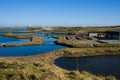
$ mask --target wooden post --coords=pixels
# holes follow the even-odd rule
[[[119,33],[118,37],[119,35],[119,41],[120,39],[120,31]]]
[[[118,39],[120,45],[120,31],[119,34],[118,37],[119,35],[119,41]]]

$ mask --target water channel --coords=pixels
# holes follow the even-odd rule
[[[57,40],[54,38],[43,38],[44,43],[42,45],[34,46],[24,46],[14,47],[10,47],[0,48],[0,56],[26,56],[30,55],[41,54],[52,51],[65,48],[67,47],[65,46],[56,45],[54,42]],[[18,43],[23,42],[27,42],[31,40],[23,39],[19,39],[11,38],[0,36],[0,43],[3,44]]]

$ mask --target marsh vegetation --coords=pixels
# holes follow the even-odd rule
[[[34,36],[30,34],[33,33],[39,33],[35,30],[49,31],[51,30],[55,32],[52,32],[52,34],[65,34],[64,36],[60,35],[61,36],[50,36],[46,38],[42,38],[44,39],[49,41],[44,41],[44,40],[39,44],[42,44],[42,48],[41,46],[40,49],[35,45],[39,43],[39,42],[35,42],[34,44],[32,43],[34,42],[28,43],[23,44],[28,47],[32,50],[30,45],[33,45],[35,44],[34,48],[33,49],[37,51],[37,50],[42,51],[43,48],[44,48],[45,51],[42,52],[45,54],[38,54],[30,56],[26,56],[20,57],[21,56],[15,57],[0,57],[0,79],[5,80],[48,80],[117,80],[114,75],[109,75],[105,76],[101,74],[93,73],[85,71],[71,70],[67,70],[59,67],[54,64],[54,60],[55,60],[62,57],[72,57],[72,58],[88,56],[120,56],[120,44],[114,44],[98,43],[96,39],[92,40],[90,40],[91,42],[90,44],[85,34],[86,32],[95,31],[99,31],[116,30],[120,30],[120,28],[119,26],[115,26],[111,27],[88,27],[82,28],[84,27],[44,27],[30,28],[24,29],[29,32],[27,33],[28,35],[21,34],[16,34],[8,32],[0,35],[14,38],[25,39],[30,39]],[[48,39],[52,39],[50,38],[53,37],[57,39],[54,44],[54,40],[53,40],[51,44]],[[88,42],[86,43],[80,43],[84,41]],[[54,45],[55,49],[52,49]],[[66,48],[67,45],[70,48]],[[55,44],[55,43],[60,44],[58,45]],[[50,52],[45,52],[48,50]],[[61,49],[62,50],[57,50],[57,49]],[[4,30],[6,29],[2,29],[0,30]],[[27,48],[23,48],[26,49],[27,52]],[[43,46],[47,46],[45,47],[43,47]],[[11,52],[8,53],[11,54]],[[41,36],[44,37],[46,36]],[[61,44],[62,46],[60,47]]]

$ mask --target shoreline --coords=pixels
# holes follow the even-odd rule
[[[30,38],[30,42],[17,43],[15,44],[16,43],[10,44],[8,44],[0,45],[0,48],[12,47],[23,46],[32,46],[39,45],[43,44],[43,40],[41,39],[44,37],[40,37],[32,36],[34,37]],[[4,36],[6,37],[10,37],[11,38],[10,36]],[[15,37],[11,37],[13,38]],[[19,39],[18,37],[17,39]],[[20,39],[21,39],[21,38],[20,37]]]
[[[39,79],[42,80],[41,78],[44,78],[42,77],[46,76],[48,77],[47,78],[55,76],[55,80],[59,78],[59,80],[70,80],[68,79],[74,80],[78,77],[79,79],[83,79],[87,80],[87,78],[91,78],[91,80],[93,80],[93,76],[96,80],[107,80],[109,77],[109,80],[118,80],[113,76],[101,76],[87,72],[83,71],[83,72],[76,71],[72,71],[66,70],[56,66],[55,64],[54,66],[54,60],[61,57],[74,57],[78,56],[76,57],[93,56],[106,56],[113,55],[114,56],[119,55],[120,57],[120,52],[119,54],[120,49],[118,48],[65,48],[67,49],[63,49],[54,51],[48,53],[40,54],[29,56],[23,56],[19,57],[21,56],[13,57],[0,57],[0,68],[2,68],[4,72],[4,68],[4,67],[8,65],[8,66],[10,65],[14,65],[14,63],[16,67],[19,67],[19,65],[23,65],[24,63],[25,67],[28,67],[27,71],[28,70],[30,69],[29,73],[31,73],[31,68],[34,72],[34,68],[41,69],[48,72],[49,73],[49,76],[47,76],[48,74],[45,73],[47,72],[37,72],[37,74],[41,74],[44,75],[45,76],[40,76],[40,78]],[[74,76],[74,78],[68,77],[64,77],[67,76]],[[72,74],[64,74],[66,73],[74,73]],[[80,76],[83,75],[83,78],[79,77]],[[34,65],[36,66],[31,67],[30,66]],[[56,74],[60,73],[60,75],[58,75]],[[79,75],[77,76],[74,75],[74,74]],[[96,55],[96,51],[98,52]],[[5,68],[9,69],[9,67],[8,68],[7,67]],[[89,52],[87,51],[88,49],[89,51]],[[10,67],[11,69],[12,67],[12,66]],[[13,71],[15,70],[14,68]],[[31,74],[26,74],[29,75]],[[25,74],[24,72],[23,74]],[[34,75],[36,75],[35,73]],[[90,76],[92,77],[89,77]]]
[[[88,56],[86,57],[93,56],[120,56],[120,52],[119,54],[120,48],[118,47],[119,48],[114,48],[108,47],[110,48],[69,48],[57,50],[51,52],[40,54],[33,55],[27,56],[16,56],[18,57],[14,56],[12,56],[8,57],[10,56],[4,57],[1,56],[0,58],[30,58],[35,57],[33,58],[37,57],[35,58],[39,57],[41,60],[41,57],[46,58],[49,60],[46,62],[51,63],[53,63],[51,62],[57,58],[62,57],[84,57]]]
[[[93,80],[118,80],[113,76],[104,76],[101,74],[102,75],[93,74],[89,72],[83,71],[84,72],[78,71],[72,71],[63,69],[59,67],[54,64],[54,60],[61,57],[83,57],[100,56],[120,56],[120,46],[118,43],[117,45],[111,44],[112,45],[106,44],[102,44],[104,43],[98,44],[93,44],[91,47],[91,43],[89,44],[78,44],[75,41],[76,36],[73,36],[72,39],[67,39],[64,37],[58,37],[56,36],[58,42],[55,43],[57,44],[69,46],[69,48],[62,49],[53,51],[51,52],[40,54],[33,55],[27,56],[0,56],[0,78],[4,79],[4,78],[8,79],[10,78],[19,80],[24,79],[26,80],[32,78],[30,79],[39,80],[47,80],[51,79],[56,80]],[[20,46],[26,45],[25,46],[42,44],[43,42],[43,40],[42,39],[38,40],[39,39],[34,39],[31,42],[16,44]],[[7,35],[6,36],[15,38],[24,39],[28,38],[32,40],[30,37],[32,36],[28,36],[20,34],[15,34],[7,33],[3,36]],[[58,33],[64,31],[62,32],[70,33],[76,31],[77,31],[77,29],[72,28],[68,29],[69,28],[60,29],[60,31],[58,27],[58,29],[53,29],[58,31]],[[9,46],[16,46],[14,45],[13,44]],[[90,27],[90,31],[94,29],[92,29]],[[78,30],[82,31],[78,28]],[[85,30],[85,31],[89,31],[89,30]],[[81,33],[80,33],[78,34],[83,34]],[[86,40],[84,39],[83,39],[81,40]],[[97,29],[99,30],[98,27]],[[45,29],[47,29],[46,27]],[[84,32],[84,28],[83,31]]]

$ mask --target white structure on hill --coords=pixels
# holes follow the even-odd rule
[[[26,27],[29,28],[31,27],[31,24],[30,24]]]

